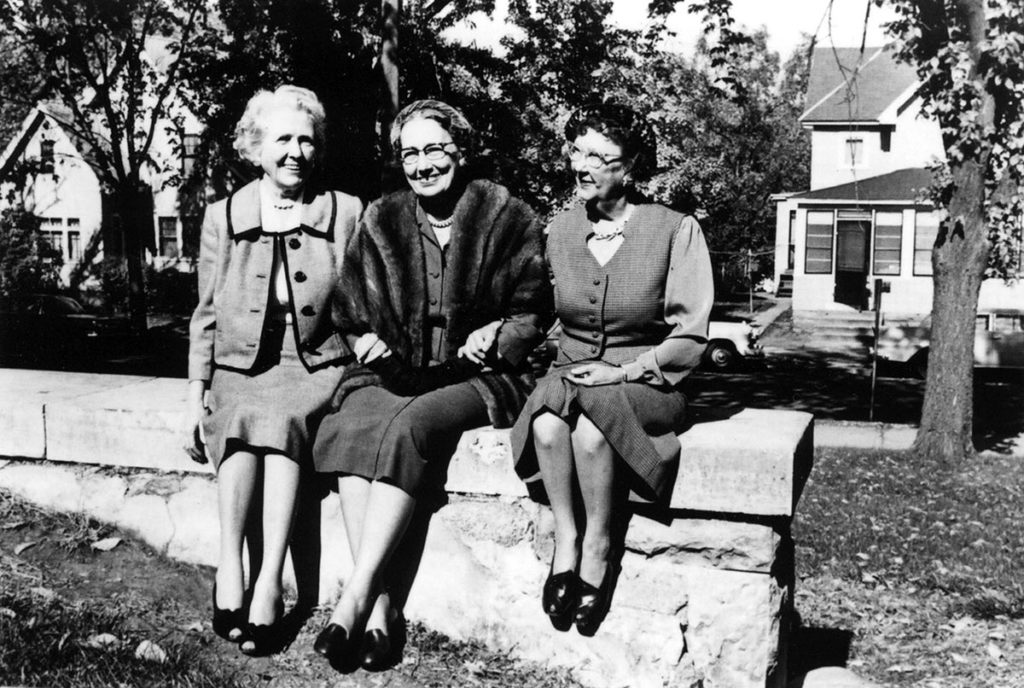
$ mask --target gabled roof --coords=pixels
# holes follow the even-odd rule
[[[19,132],[8,143],[0,158],[0,179],[4,178],[21,157],[28,143],[47,118],[62,129],[67,136],[71,138],[79,155],[88,162],[93,163],[91,152],[93,147],[75,132],[72,124],[73,116],[69,108],[61,104],[53,102],[40,102],[26,117]],[[106,143],[105,137],[100,136],[101,143]]]
[[[863,52],[858,48],[828,48],[815,48],[812,54],[807,96],[808,108],[800,118],[803,123],[878,122],[885,111],[917,82],[915,71],[910,65],[896,61],[891,50],[883,48],[866,48]]]
[[[909,203],[915,202],[924,195],[932,181],[932,172],[926,168],[906,168],[885,174],[835,186],[794,194],[789,198],[801,200],[869,201],[901,201]]]

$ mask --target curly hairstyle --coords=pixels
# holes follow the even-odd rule
[[[256,165],[260,165],[260,151],[262,146],[265,127],[264,119],[267,112],[276,107],[289,106],[310,116],[313,127],[315,149],[317,157],[322,154],[326,136],[326,117],[324,106],[314,92],[308,89],[292,85],[282,85],[274,91],[261,90],[251,97],[240,120],[236,125],[233,146],[242,159]]]
[[[453,141],[459,148],[464,158],[473,149],[475,134],[474,129],[465,116],[460,110],[441,101],[430,99],[422,99],[413,102],[404,107],[396,116],[390,128],[390,142],[393,150],[399,151],[401,131],[405,124],[416,119],[429,119],[435,121],[451,135]]]
[[[573,112],[565,126],[564,133],[566,141],[570,142],[592,130],[606,137],[622,148],[624,157],[633,159],[631,174],[635,178],[641,180],[650,178],[656,170],[657,158],[657,146],[656,137],[652,127],[645,117],[627,106],[612,102],[588,104]]]

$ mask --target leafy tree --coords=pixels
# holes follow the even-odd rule
[[[173,134],[183,123],[174,108],[179,61],[193,49],[197,29],[206,19],[206,2],[195,0],[1,0],[0,13],[4,34],[29,62],[19,62],[24,69],[34,65],[40,74],[51,75],[40,95],[57,101],[68,114],[61,124],[79,143],[79,149],[97,174],[107,199],[106,234],[121,234],[129,281],[129,308],[134,329],[144,330],[147,324],[143,269],[143,248],[153,241],[152,184],[172,161],[159,159],[154,153],[154,140],[169,126]],[[9,80],[0,80],[0,99],[12,97]],[[157,60],[151,49],[162,46],[165,54]]]
[[[947,161],[936,170],[933,199],[947,213],[932,253],[934,292],[930,354],[921,422],[914,450],[953,462],[973,455],[973,337],[980,285],[985,276],[1006,275],[1021,246],[1022,183],[1024,176],[1024,8],[1019,0],[875,0],[877,4],[890,3],[898,17],[887,29],[898,38],[897,56],[916,67],[925,112],[940,123]]]
[[[18,294],[55,290],[59,283],[59,274],[62,263],[62,254],[47,241],[40,230],[40,220],[19,204],[0,211],[0,296],[9,297]]]

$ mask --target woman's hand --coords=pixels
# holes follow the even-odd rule
[[[458,349],[457,355],[468,359],[483,366],[486,354],[494,345],[498,330],[502,324],[502,320],[496,320],[474,331],[468,336],[464,345]]]
[[[607,363],[591,362],[572,368],[565,377],[575,384],[586,386],[596,386],[625,382],[625,372],[621,366],[606,364]]]
[[[180,431],[180,441],[182,447],[191,460],[204,465],[208,460],[204,452],[201,423],[203,418],[210,413],[205,404],[205,385],[203,381],[196,380],[189,383],[188,400]]]
[[[360,336],[354,344],[353,351],[358,362],[366,364],[378,359],[390,356],[392,352],[388,346],[373,331]]]

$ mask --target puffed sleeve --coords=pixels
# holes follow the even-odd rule
[[[217,259],[219,247],[219,231],[213,217],[213,210],[209,207],[205,214],[200,237],[200,249],[197,269],[199,300],[191,318],[189,331],[190,339],[188,366],[189,380],[201,380],[208,383],[212,375],[216,319],[213,300]]]
[[[700,227],[695,219],[688,216],[682,220],[674,235],[671,249],[670,264],[666,280],[664,300],[664,320],[673,327],[663,342],[623,366],[628,381],[642,381],[654,384],[676,384],[688,375],[699,363],[707,344],[708,324],[714,297],[713,275],[707,245]]]

